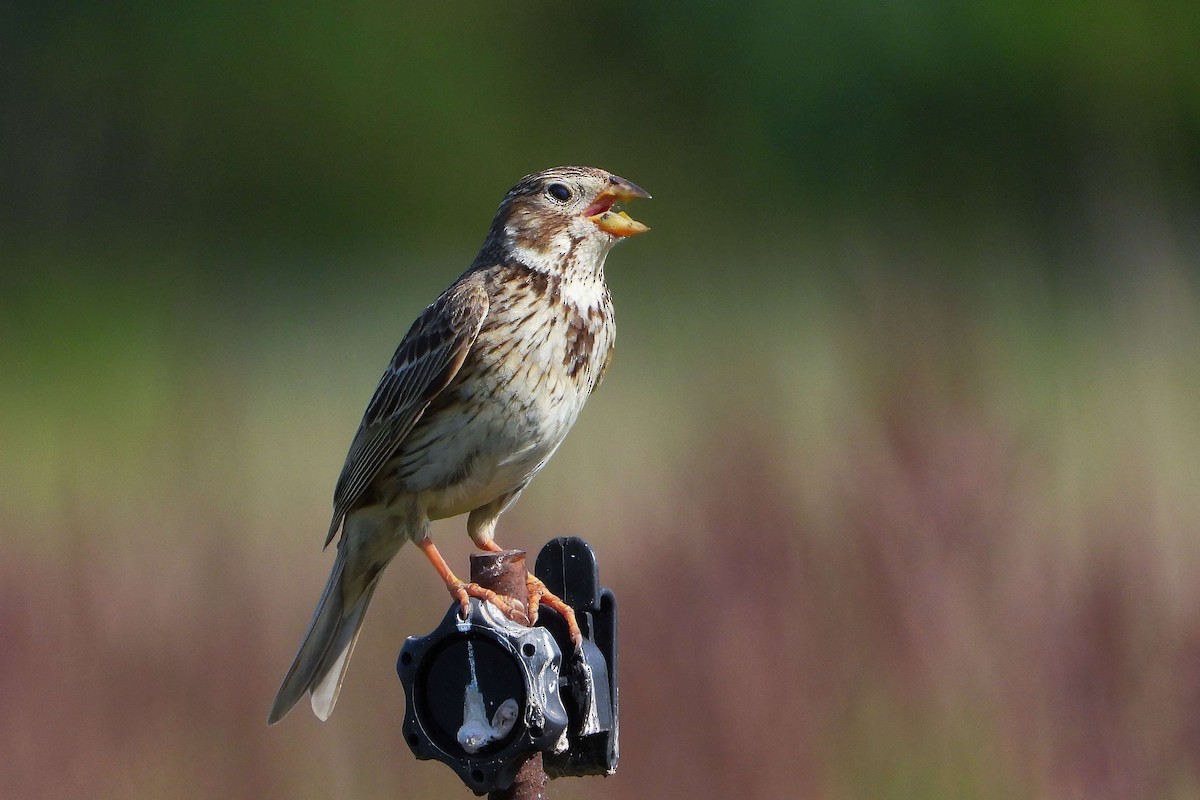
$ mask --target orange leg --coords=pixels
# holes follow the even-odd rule
[[[526,579],[529,598],[529,617],[536,623],[539,606],[543,604],[561,614],[567,623],[569,636],[577,651],[582,646],[582,636],[576,618],[574,610],[562,600],[548,590],[544,583],[530,572]]]
[[[506,616],[515,621],[527,625],[531,622],[521,603],[514,598],[500,595],[475,583],[464,582],[455,576],[429,536],[417,541],[417,545],[427,557],[451,593],[460,603],[464,619],[469,613],[469,598],[473,597],[491,603],[500,609]]]

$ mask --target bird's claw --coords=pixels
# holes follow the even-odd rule
[[[532,624],[536,624],[539,607],[543,604],[559,613],[566,622],[570,639],[576,650],[580,649],[582,645],[582,635],[576,619],[574,609],[548,590],[544,582],[529,572],[526,579],[529,601],[529,616]]]
[[[526,612],[525,606],[521,601],[509,596],[499,594],[483,587],[478,584],[461,581],[456,581],[448,586],[451,593],[460,603],[462,619],[466,619],[470,613],[470,606],[469,599],[473,597],[492,604],[498,608],[505,616],[517,623],[528,626],[531,624],[531,615]]]
[[[573,609],[557,596],[550,592],[544,583],[534,575],[529,574],[526,579],[529,599],[528,608],[519,600],[510,596],[499,594],[478,584],[456,580],[448,585],[450,592],[460,602],[462,619],[466,619],[470,613],[470,598],[474,597],[493,604],[508,618],[522,625],[531,626],[537,622],[539,608],[543,604],[559,613],[566,622],[571,643],[578,650],[582,645],[582,635]]]

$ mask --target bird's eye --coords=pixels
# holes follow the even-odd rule
[[[551,184],[547,188],[547,192],[551,197],[560,202],[567,202],[571,197],[571,190],[563,183],[556,182]]]

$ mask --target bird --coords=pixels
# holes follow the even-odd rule
[[[370,601],[385,567],[409,540],[421,549],[466,615],[470,597],[495,603],[506,615],[524,623],[535,622],[539,604],[562,612],[576,647],[581,637],[571,609],[531,575],[529,605],[456,578],[432,541],[430,521],[467,514],[466,531],[478,549],[500,552],[493,537],[499,516],[511,506],[557,450],[611,363],[615,341],[614,311],[603,271],[607,255],[617,242],[649,230],[617,205],[651,195],[630,181],[595,167],[562,166],[527,175],[504,195],[479,252],[467,270],[419,315],[399,344],[366,409],[337,481],[326,547],[340,534],[330,575],[303,640],[272,705],[267,723],[274,725],[308,692],[313,713],[324,722],[332,713]]]

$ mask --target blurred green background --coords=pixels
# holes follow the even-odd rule
[[[264,717],[330,567],[320,547],[336,472],[379,374],[411,319],[468,264],[504,191],[523,174],[559,163],[596,164],[654,192],[635,212],[654,232],[616,249],[608,265],[621,330],[617,360],[568,442],[500,526],[499,541],[533,551],[554,534],[588,537],[622,603],[622,754],[616,777],[552,783],[553,797],[1195,798],[1200,788],[1200,8],[1193,2],[639,4],[169,4],[9,3],[0,8],[0,690],[0,797],[469,797],[444,766],[413,762],[399,733],[403,699],[392,665],[403,636],[432,629],[448,600],[416,550],[403,552],[383,582],[336,714],[322,726],[303,709],[270,730]],[[461,519],[435,526],[446,556],[464,570],[469,550]]]

